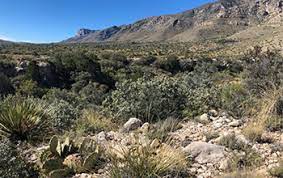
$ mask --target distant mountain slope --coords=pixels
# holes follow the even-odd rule
[[[0,38],[0,45],[4,45],[11,44],[14,43],[9,41],[3,40],[1,40]]]
[[[116,26],[101,30],[95,30],[81,29],[75,37],[68,39],[62,42],[69,43],[99,42],[114,41],[124,42],[127,41],[145,42],[156,41],[194,41],[206,39],[221,38],[229,36],[258,25],[264,24],[281,23],[282,19],[283,4],[283,0],[220,0],[216,2],[204,5],[200,7],[177,14],[152,17],[147,18],[128,25]]]

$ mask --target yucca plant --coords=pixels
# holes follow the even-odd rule
[[[9,96],[0,103],[0,137],[7,137],[14,140],[24,140],[28,139],[39,130],[42,132],[42,128],[45,128],[47,119],[47,113],[43,104],[36,100],[32,98],[26,98],[19,96]]]

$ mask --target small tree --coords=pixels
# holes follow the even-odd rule
[[[0,73],[0,96],[2,95],[6,95],[14,92],[14,88],[10,81],[10,79],[5,75]]]
[[[27,79],[30,80],[36,81],[36,82],[40,83],[41,78],[40,76],[39,67],[36,63],[35,61],[31,61],[29,65],[28,66],[26,74],[25,74]]]

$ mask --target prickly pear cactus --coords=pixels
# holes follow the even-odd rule
[[[79,150],[82,155],[87,156],[89,153],[96,152],[97,148],[98,147],[96,142],[90,138],[88,137],[86,138],[85,138],[80,146],[80,149]]]
[[[70,139],[69,137],[66,138],[63,144],[61,144],[61,142],[58,138],[57,136],[53,136],[50,141],[49,145],[50,149],[50,151],[54,157],[55,156],[61,157],[63,158],[69,155],[70,154],[74,153],[76,150],[76,148],[74,144]]]
[[[94,168],[98,159],[98,154],[94,152],[94,153],[91,154],[85,158],[82,166],[84,169],[89,171],[90,170]]]
[[[49,177],[52,178],[64,178],[71,174],[72,171],[70,169],[66,168],[64,169],[58,169],[53,171],[49,173]]]
[[[51,153],[55,155],[58,154],[57,149],[58,145],[60,144],[59,140],[57,136],[53,136],[50,141],[49,145]]]
[[[76,148],[74,143],[72,141],[71,142],[69,137],[67,137],[64,142],[61,146],[61,156],[66,156],[73,153],[77,151],[77,148]]]
[[[53,159],[46,160],[43,164],[42,169],[47,173],[51,172],[51,171],[64,168],[64,165],[62,163],[62,159],[58,158],[51,158]]]

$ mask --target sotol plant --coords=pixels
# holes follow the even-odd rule
[[[48,115],[47,114],[44,105],[32,98],[26,98],[18,96],[10,96],[0,103],[0,136],[2,136],[17,140],[24,140],[28,139],[37,134],[39,130],[45,128]]]

